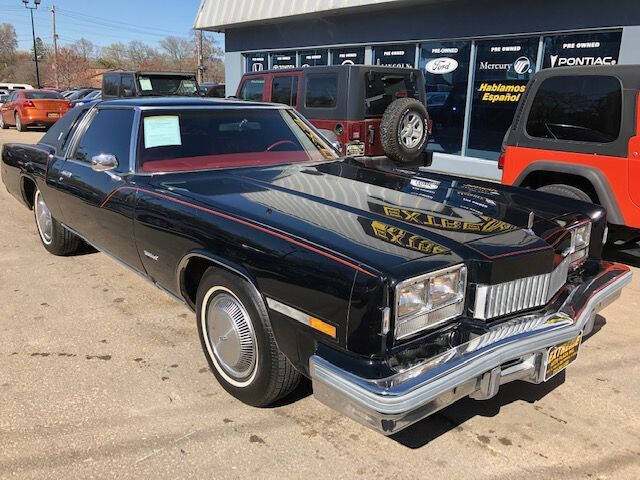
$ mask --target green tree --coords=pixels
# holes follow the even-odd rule
[[[40,37],[36,37],[35,42],[38,59],[39,60],[43,60],[47,57],[49,52],[49,48],[43,41]],[[30,51],[33,59],[34,52],[32,47]]]

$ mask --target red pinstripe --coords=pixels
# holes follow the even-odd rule
[[[244,225],[269,234],[277,237],[308,250],[326,257],[370,276],[378,276],[350,262],[325,251],[299,241],[293,238],[278,232],[247,221],[212,209],[191,203],[163,194],[138,187],[128,186],[121,186],[111,192],[100,206],[100,208],[104,208],[116,192],[122,190],[131,190],[140,191],[166,199],[176,203],[194,208]]]

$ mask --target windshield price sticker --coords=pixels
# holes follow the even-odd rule
[[[182,145],[179,122],[179,116],[152,116],[144,118],[144,139],[145,149],[161,146],[177,146]]]
[[[146,77],[139,77],[139,82],[141,90],[146,91],[152,90],[152,85],[150,79]]]

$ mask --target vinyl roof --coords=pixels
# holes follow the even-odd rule
[[[260,0],[202,0],[194,24],[194,28],[218,31],[223,31],[230,27],[272,21],[294,16],[310,16],[361,8],[369,8],[386,4],[396,4],[409,1],[407,0]]]

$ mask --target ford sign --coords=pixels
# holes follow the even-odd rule
[[[428,62],[425,67],[426,71],[433,74],[438,74],[442,75],[445,74],[450,73],[456,70],[458,66],[458,61],[454,59],[446,57],[432,59]]]

